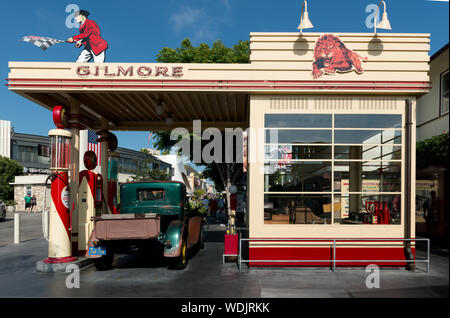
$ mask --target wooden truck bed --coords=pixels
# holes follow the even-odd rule
[[[101,216],[94,217],[94,225],[95,237],[99,240],[110,240],[133,239],[156,239],[160,233],[160,216],[153,213],[146,213],[144,214],[105,214]]]

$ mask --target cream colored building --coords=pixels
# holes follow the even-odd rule
[[[273,259],[284,260],[323,260],[316,264],[309,262],[294,265],[330,266],[332,239],[392,239],[387,242],[339,242],[336,258],[350,261],[339,265],[364,265],[350,260],[404,260],[409,251],[401,240],[415,237],[414,195],[416,123],[416,100],[429,91],[429,34],[367,33],[335,33],[326,40],[323,33],[250,33],[250,64],[182,64],[118,63],[90,64],[27,62],[10,62],[8,85],[10,90],[50,110],[56,105],[65,105],[73,120],[91,129],[114,130],[170,130],[176,127],[192,129],[192,120],[200,119],[203,127],[254,129],[249,135],[248,160],[248,211],[249,237],[273,240],[250,242],[249,256],[252,261]],[[175,122],[170,127],[165,120],[167,115],[159,115],[154,109],[160,99]],[[317,242],[311,241],[284,242],[282,238],[330,240]],[[382,265],[401,265],[401,263],[378,262]],[[79,163],[75,160],[71,164],[76,167]]]

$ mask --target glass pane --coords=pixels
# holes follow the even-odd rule
[[[334,151],[334,159],[352,159],[375,160],[401,160],[401,146],[394,146],[388,145],[390,146],[335,146]]]
[[[401,192],[401,162],[335,162],[334,170],[335,192]]]
[[[335,143],[338,144],[401,144],[401,130],[335,130]]]
[[[265,127],[268,128],[332,128],[332,116],[328,114],[265,114]]]
[[[278,143],[306,143],[313,144],[318,143],[331,144],[332,140],[332,135],[331,130],[287,130],[267,129],[265,143],[277,144]]]
[[[331,192],[331,162],[293,162],[280,161],[276,162],[265,163],[265,192]]]
[[[434,176],[430,176],[426,178],[421,177],[419,180],[416,180],[416,233],[426,233],[426,225],[436,224],[440,223],[439,202],[442,198],[443,195],[439,193],[439,184],[438,180]]]
[[[390,195],[369,195],[352,194],[348,195],[334,195],[334,213],[333,215],[335,224],[400,224],[401,200],[400,194]]]
[[[402,128],[402,119],[401,115],[381,114],[343,114],[341,115],[335,115],[335,128]]]
[[[303,194],[295,195],[266,194],[264,200],[264,220],[265,224],[331,224],[331,212],[328,208],[331,202],[331,195],[319,195],[315,194],[307,195]]]
[[[138,201],[153,201],[164,200],[165,194],[165,190],[163,189],[152,188],[148,189],[138,189],[137,191],[137,195]]]
[[[331,159],[331,146],[305,146],[283,145],[271,145],[269,146],[265,146],[265,159]]]

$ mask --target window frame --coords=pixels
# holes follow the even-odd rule
[[[443,112],[443,92],[444,94],[443,87],[443,78],[444,76],[449,74],[449,69],[447,69],[447,70],[441,73],[440,72],[439,81],[439,117],[440,117],[449,113],[449,110]],[[450,109],[450,106],[449,107]]]
[[[276,114],[284,114],[277,112],[264,112],[264,122],[263,126],[264,134],[264,147],[268,146],[289,145],[314,146],[331,146],[332,155],[330,159],[291,159],[292,162],[299,161],[331,161],[331,191],[316,192],[298,191],[292,192],[266,191],[264,185],[263,190],[263,195],[288,195],[292,194],[303,195],[331,195],[331,223],[319,224],[323,226],[334,226],[335,224],[339,226],[345,226],[345,224],[335,223],[334,210],[335,197],[341,197],[345,195],[358,194],[368,196],[373,195],[377,196],[388,195],[400,195],[402,204],[400,215],[400,223],[390,224],[388,226],[404,226],[404,208],[403,204],[405,199],[404,185],[405,149],[405,132],[404,128],[405,122],[405,115],[403,112],[395,113],[401,117],[401,127],[381,128],[355,128],[335,127],[335,115],[340,115],[344,113],[330,111],[328,114],[332,115],[332,128],[311,128],[307,127],[301,128],[291,128],[287,127],[277,128],[265,126],[265,116]],[[357,192],[347,191],[349,192],[336,191],[334,183],[335,162],[341,161],[353,161],[364,162],[368,161],[391,162],[401,162],[400,191],[389,192],[383,191],[371,192]],[[316,143],[269,143],[266,139],[266,131],[271,129],[286,130],[326,130],[331,129],[332,137],[331,143],[318,144]],[[400,143],[386,144],[388,143],[366,144],[339,144],[335,143],[335,131],[351,130],[355,131],[362,130],[401,131],[400,139]],[[335,159],[335,147],[340,146],[347,146],[349,145],[373,146],[382,147],[396,147],[400,148],[401,158],[388,160],[340,159]],[[343,114],[347,115],[379,115],[381,114],[351,112]],[[272,226],[274,225],[264,223],[267,226]],[[264,162],[267,160],[264,153]],[[310,226],[315,224],[302,224]],[[299,113],[307,115],[311,113]],[[365,224],[357,224],[365,226]],[[266,165],[263,162],[262,166]]]

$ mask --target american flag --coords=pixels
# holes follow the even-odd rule
[[[284,146],[280,145],[279,147],[278,145],[278,159],[280,159],[277,164],[280,168],[284,168],[285,166],[291,162],[292,158],[292,146]]]
[[[97,141],[97,137],[98,139],[99,137],[95,131],[89,130],[88,131],[88,150],[94,151],[97,157],[97,165],[100,166],[101,164],[101,143]]]

